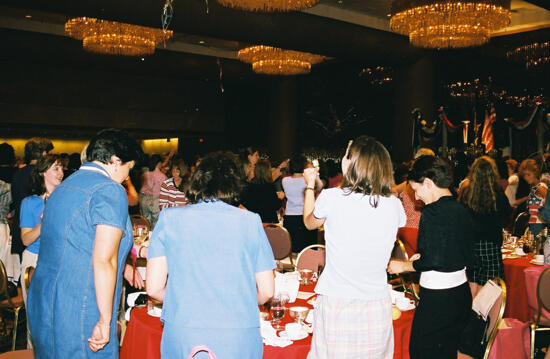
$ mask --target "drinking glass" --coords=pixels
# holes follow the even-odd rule
[[[270,311],[272,318],[272,324],[274,329],[278,330],[282,330],[284,327],[280,324],[281,320],[284,316],[285,312],[285,309],[283,301],[281,297],[280,296],[276,296],[271,299],[270,307]]]

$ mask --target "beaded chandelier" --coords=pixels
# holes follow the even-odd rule
[[[317,64],[324,60],[324,56],[284,49],[261,45],[244,48],[238,52],[238,57],[241,61],[252,64],[253,71],[260,74],[275,75],[291,75],[306,74],[310,72],[312,64]]]
[[[65,25],[65,32],[69,36],[79,40],[83,40],[83,48],[87,51],[104,54],[134,56],[150,55],[154,53],[156,45],[169,39],[173,36],[173,32],[169,30],[165,31],[157,29],[129,24],[84,17],[70,19]]]
[[[271,12],[280,12],[297,11],[312,7],[317,4],[320,0],[218,0],[219,3],[224,6],[250,11]]]
[[[508,25],[511,19],[510,0],[393,0],[391,8],[390,28],[394,31],[409,36],[410,42],[415,46],[427,48],[458,48],[482,45],[488,42],[491,33]]]
[[[524,63],[527,69],[532,69],[536,68],[545,64],[550,64],[550,42],[536,42],[531,44],[519,47],[513,50],[506,53],[508,59],[509,59]]]

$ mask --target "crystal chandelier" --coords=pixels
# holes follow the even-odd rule
[[[238,52],[238,57],[241,61],[252,64],[253,71],[260,74],[275,75],[291,75],[306,74],[310,72],[312,64],[317,64],[324,60],[324,56],[290,50],[286,50],[269,46],[259,45],[243,49]]]
[[[169,39],[173,36],[173,32],[169,30],[165,31],[157,29],[129,24],[84,17],[70,19],[65,25],[65,32],[69,36],[79,40],[83,40],[83,48],[87,51],[104,54],[134,56],[150,55],[154,53],[156,45]]]
[[[312,7],[317,4],[320,0],[218,0],[219,3],[224,6],[250,11],[273,12],[284,12],[301,10]]]
[[[508,59],[516,61],[525,63],[526,69],[533,69],[538,67],[544,64],[550,64],[550,42],[536,42],[531,44],[519,47],[513,50],[506,53]]]
[[[392,4],[390,26],[393,31],[409,36],[410,43],[416,46],[427,48],[458,48],[481,45],[488,42],[491,33],[508,25],[511,19],[510,0],[394,0]]]

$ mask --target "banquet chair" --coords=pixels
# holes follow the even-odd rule
[[[490,352],[498,331],[499,326],[502,321],[503,315],[505,310],[506,298],[506,285],[504,281],[500,278],[495,278],[487,282],[484,287],[487,286],[493,286],[495,285],[500,287],[500,294],[497,298],[492,304],[488,313],[489,317],[489,325],[487,330],[486,339],[487,344],[483,358],[484,359],[488,359]]]
[[[14,297],[10,297],[8,291],[8,280],[4,264],[0,259],[0,292],[3,296],[4,300],[0,302],[0,310],[14,313],[14,322],[12,330],[12,340],[11,351],[15,350],[17,331],[18,326],[19,322],[19,315],[20,311],[24,308],[24,304],[22,295],[21,288],[17,288],[18,295]],[[25,316],[21,316],[22,320],[24,320]],[[5,325],[5,319],[4,322]]]
[[[132,226],[142,226],[146,227],[149,232],[150,230],[150,224],[148,220],[143,216],[138,214],[134,214],[130,216],[130,217],[132,224]]]
[[[404,292],[413,296],[416,301],[420,299],[414,283],[410,277],[411,273],[402,273],[397,275],[398,280]],[[391,258],[394,259],[408,261],[409,259],[407,252],[403,243],[400,239],[396,239],[391,255]]]
[[[514,223],[512,229],[512,236],[521,237],[525,232],[528,227],[528,223],[529,219],[530,216],[528,212],[523,212],[519,214],[518,214],[514,221]]]
[[[325,259],[326,253],[324,245],[315,244],[307,247],[302,250],[298,255],[296,261],[296,270],[305,269],[309,269],[315,272],[321,272],[325,265]]]
[[[23,350],[11,351],[0,354],[0,359],[34,359],[34,351],[31,349],[27,349]]]
[[[271,246],[275,260],[280,264],[282,264],[282,269],[292,270],[294,266],[292,255],[292,244],[290,235],[286,228],[278,224],[264,224],[264,230]],[[278,261],[285,259],[285,258],[289,258],[290,262],[290,265],[285,267],[285,264]]]
[[[543,309],[546,311],[550,311],[550,266],[542,272],[538,280],[536,294],[537,292],[537,302],[538,306],[537,311],[530,326],[531,328],[531,336],[530,355],[531,359],[534,359],[535,343],[535,336],[538,331],[550,331],[550,318],[547,318],[543,313]]]
[[[35,269],[33,266],[30,266],[25,269],[24,278],[24,284],[27,294],[30,286],[30,282],[34,273]]]

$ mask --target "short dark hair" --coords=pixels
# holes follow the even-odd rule
[[[14,150],[12,146],[5,142],[1,144],[0,145],[0,165],[7,165],[11,166],[14,164],[15,160],[15,154]]]
[[[307,161],[307,160],[304,155],[299,155],[291,158],[289,162],[289,171],[291,174],[296,173],[301,173],[304,171]]]
[[[37,160],[41,157],[44,152],[49,153],[54,147],[52,143],[49,139],[37,137],[33,137],[25,144],[24,151],[25,163],[29,164],[32,160]]]
[[[453,178],[452,171],[447,162],[440,158],[434,156],[424,155],[415,160],[414,164],[408,176],[408,180],[421,183],[427,178],[433,181],[436,186],[442,188],[450,188],[453,182]]]
[[[36,164],[31,171],[31,193],[39,196],[45,193],[46,191],[43,174],[57,162],[61,165],[61,160],[58,155],[48,154],[39,158]]]
[[[202,200],[206,202],[221,200],[232,205],[239,203],[240,196],[245,184],[245,175],[241,165],[239,165],[235,157],[228,153],[219,152],[215,152],[205,156],[201,161],[191,178],[189,186],[186,192],[186,196],[192,204]]]
[[[117,156],[124,164],[131,161],[140,162],[143,158],[143,153],[140,145],[123,130],[115,129],[103,129],[91,139],[86,151],[86,157],[87,161],[98,161],[105,164],[109,164],[113,155]]]

